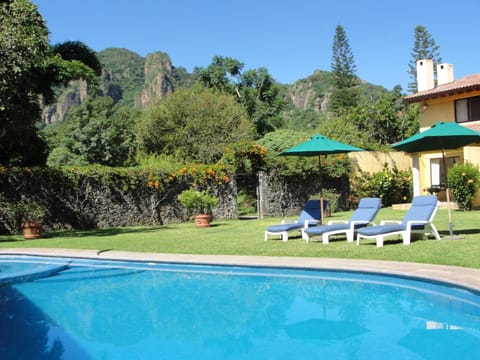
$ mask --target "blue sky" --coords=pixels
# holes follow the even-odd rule
[[[443,62],[453,64],[455,79],[471,74],[480,72],[479,22],[480,4],[479,0],[459,0],[455,2],[432,1],[346,0],[341,1],[305,0],[286,1],[282,0],[135,0],[33,0],[47,23],[52,43],[80,40],[96,51],[112,47],[126,48],[143,56],[159,50],[168,53],[174,66],[182,66],[191,72],[195,66],[207,67],[215,55],[232,57],[244,63],[247,70],[265,67],[278,82],[290,84],[313,73],[316,69],[330,71],[333,39],[336,26],[341,25],[345,30],[354,55],[358,76],[371,83],[383,86],[390,90],[396,85],[401,85],[405,93],[409,79],[407,71],[414,43],[414,27],[424,25],[439,46]]]

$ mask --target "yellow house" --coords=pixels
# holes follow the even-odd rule
[[[453,64],[437,64],[437,83],[435,87],[433,60],[426,59],[417,61],[417,84],[418,92],[404,98],[409,103],[418,103],[420,108],[420,131],[426,130],[438,121],[449,122],[456,122],[473,130],[480,131],[480,73],[466,76],[454,81]],[[413,184],[413,194],[418,195],[427,193],[433,189],[441,189],[445,182],[447,170],[457,162],[469,162],[480,166],[480,145],[470,145],[459,149],[445,151],[446,163],[446,168],[441,160],[442,156],[440,151],[412,154]],[[473,202],[473,207],[480,208],[480,197],[478,192]],[[440,200],[445,201],[445,191],[440,191],[438,195]]]

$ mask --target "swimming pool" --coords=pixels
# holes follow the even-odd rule
[[[404,278],[351,272],[283,269],[260,267],[233,267],[18,256],[1,256],[0,262],[0,359],[294,359],[302,358],[361,359],[480,359],[480,294],[461,288]]]

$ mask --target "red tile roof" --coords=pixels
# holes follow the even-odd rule
[[[455,81],[446,84],[440,85],[432,89],[416,93],[405,97],[405,101],[409,103],[414,103],[436,98],[449,96],[469,92],[476,91],[480,90],[480,73],[478,74],[474,74],[463,77]]]

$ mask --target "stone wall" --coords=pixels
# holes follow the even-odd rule
[[[282,217],[298,215],[307,200],[311,198],[318,198],[322,188],[324,195],[327,191],[331,193],[334,192],[337,194],[336,199],[337,203],[340,208],[348,208],[347,199],[349,188],[349,183],[348,178],[334,179],[320,179],[318,175],[304,177],[298,176],[281,176],[275,171],[268,172],[259,172],[258,181],[258,195],[259,217],[274,217],[278,216]]]
[[[94,174],[83,173],[72,176],[70,172],[45,168],[36,169],[0,169],[0,233],[13,233],[19,230],[20,220],[12,219],[12,215],[4,205],[8,203],[15,204],[21,199],[32,200],[46,208],[45,227],[51,229],[85,229],[120,226],[151,225],[159,225],[189,221],[189,215],[179,202],[177,196],[185,189],[191,187],[192,183],[188,178],[178,179],[158,189],[147,186],[147,174],[141,176],[137,173],[133,175],[127,171],[105,175],[101,172]],[[298,215],[307,199],[318,198],[321,188],[318,174],[299,176],[281,176],[277,171],[259,172],[257,179],[257,195],[260,217],[281,217]],[[219,197],[219,203],[213,214],[215,219],[234,219],[238,218],[237,207],[237,184],[234,178],[226,184],[210,184],[209,189]],[[349,188],[348,179],[327,179],[322,180],[323,189],[336,193],[337,203],[345,206]]]
[[[46,228],[55,229],[69,228],[84,229],[103,227],[143,225],[159,225],[189,221],[189,215],[177,199],[178,194],[192,185],[187,179],[180,179],[161,189],[156,189],[148,186],[147,181],[140,178],[128,178],[128,174],[124,176],[110,177],[108,181],[101,177],[82,174],[71,178],[61,171],[36,169],[0,170],[0,233],[13,233],[18,231],[21,220],[12,218],[12,214],[7,205],[17,203],[22,199],[42,205],[46,210],[44,223]],[[213,193],[219,197],[219,203],[213,214],[215,219],[228,219],[237,218],[236,182],[233,180],[225,184],[211,186]]]

